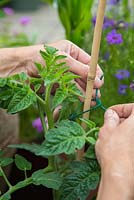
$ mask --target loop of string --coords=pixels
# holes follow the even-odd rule
[[[101,108],[104,112],[105,110],[106,112],[107,108],[106,109],[102,103],[102,102],[98,97],[98,93],[99,89],[97,87],[96,91],[95,98],[91,100],[96,102],[96,105],[87,110],[84,111],[79,113],[74,113],[69,116],[69,120],[76,120],[74,119],[79,118],[79,116],[83,115],[84,113],[92,111],[93,110],[97,110],[95,109]],[[100,78],[100,80],[102,80],[104,76],[103,74]]]

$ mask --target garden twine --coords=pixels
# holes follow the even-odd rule
[[[98,87],[96,90],[96,94],[94,99],[91,100],[96,102],[96,105],[92,107],[91,108],[79,113],[74,113],[70,115],[69,120],[74,120],[85,113],[89,112],[93,110],[95,110],[99,108],[100,108],[105,111],[108,109],[102,104],[102,102],[98,96],[98,89],[99,91]],[[102,80],[104,76],[103,74],[100,78],[100,80]]]

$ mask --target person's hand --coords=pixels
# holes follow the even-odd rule
[[[0,77],[4,77],[9,76],[23,72],[25,72],[31,76],[38,76],[38,72],[36,67],[34,63],[37,62],[42,64],[45,65],[44,61],[41,56],[39,52],[42,50],[44,51],[44,45],[35,45],[31,46],[12,48],[8,48],[0,49]],[[89,55],[77,46],[71,42],[66,40],[62,40],[54,43],[48,44],[46,45],[54,47],[59,50],[58,53],[64,55],[66,55],[66,60],[67,66],[70,66],[70,71],[80,76],[80,78],[76,80],[76,84],[79,89],[83,92],[83,95],[85,93],[86,85],[88,70],[90,65],[90,61],[91,59]],[[103,84],[103,80],[100,80],[100,76],[101,77],[103,73],[99,66],[97,66],[96,77],[94,84],[93,98],[94,96],[95,98],[95,88],[100,88]],[[100,91],[97,96],[100,97]]]
[[[133,192],[134,182],[134,104],[125,104],[123,105],[119,105],[113,106],[109,109],[106,112],[104,118],[104,124],[102,128],[100,130],[98,140],[96,143],[96,154],[101,167],[102,177],[102,182],[101,187],[106,186],[104,183],[107,182],[107,186],[109,185],[111,180],[112,180],[112,185],[114,186],[110,186],[110,188],[114,187],[115,192],[117,189],[124,188],[124,192],[129,193],[129,195]],[[129,199],[134,199],[134,192],[133,194],[132,193],[133,197]],[[124,199],[126,198],[121,198],[121,195],[119,199]],[[102,189],[100,193],[103,193]],[[120,191],[118,191],[119,193],[120,194]],[[102,198],[97,198],[100,199]]]
[[[87,75],[90,64],[91,57],[85,52],[77,46],[71,42],[67,40],[62,40],[54,43],[48,44],[48,46],[52,46],[58,49],[58,54],[66,55],[66,60],[67,66],[70,66],[70,71],[78,75],[80,75],[81,78],[76,80],[77,87],[84,93],[85,93],[87,77]],[[100,80],[100,77],[104,74],[99,66],[97,66],[96,76],[95,80],[94,85],[93,97],[95,97],[95,88],[101,88],[103,84],[104,80]],[[28,65],[27,68],[28,73],[33,76],[33,75],[37,74],[37,72],[34,66],[32,65],[34,67],[30,67],[30,65]],[[38,55],[36,51],[33,52],[35,52],[34,59],[37,62],[42,62],[42,60],[39,54]],[[38,45],[37,47],[37,51],[41,50],[40,49],[44,50],[42,46]],[[99,90],[98,97],[100,97],[100,92]]]
[[[70,71],[81,76],[81,79],[77,79],[78,84],[84,89],[86,88],[87,74],[89,69],[91,57],[84,51],[80,48],[71,42],[67,40],[62,40],[55,43],[51,44],[53,46],[58,49],[59,49],[59,54],[63,54],[67,56],[66,61],[68,66],[70,66]],[[103,80],[100,80],[100,77],[104,74],[99,66],[97,66],[96,77],[95,81],[94,88],[100,88],[103,84]]]

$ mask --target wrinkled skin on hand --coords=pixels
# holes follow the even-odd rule
[[[129,188],[134,186],[134,104],[122,104],[124,105],[120,105],[112,106],[111,108],[106,111],[104,118],[104,124],[102,128],[100,129],[99,136],[98,140],[96,144],[96,154],[101,167],[102,173],[103,174],[109,174],[113,177],[116,177],[117,182],[119,178],[125,186],[125,183],[129,183]]]

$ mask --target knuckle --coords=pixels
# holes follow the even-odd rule
[[[61,40],[66,43],[70,43],[71,45],[71,41],[70,41],[66,39]]]
[[[103,127],[101,127],[99,132],[98,137],[100,140],[104,139],[105,135],[104,132],[105,134],[105,128]]]

